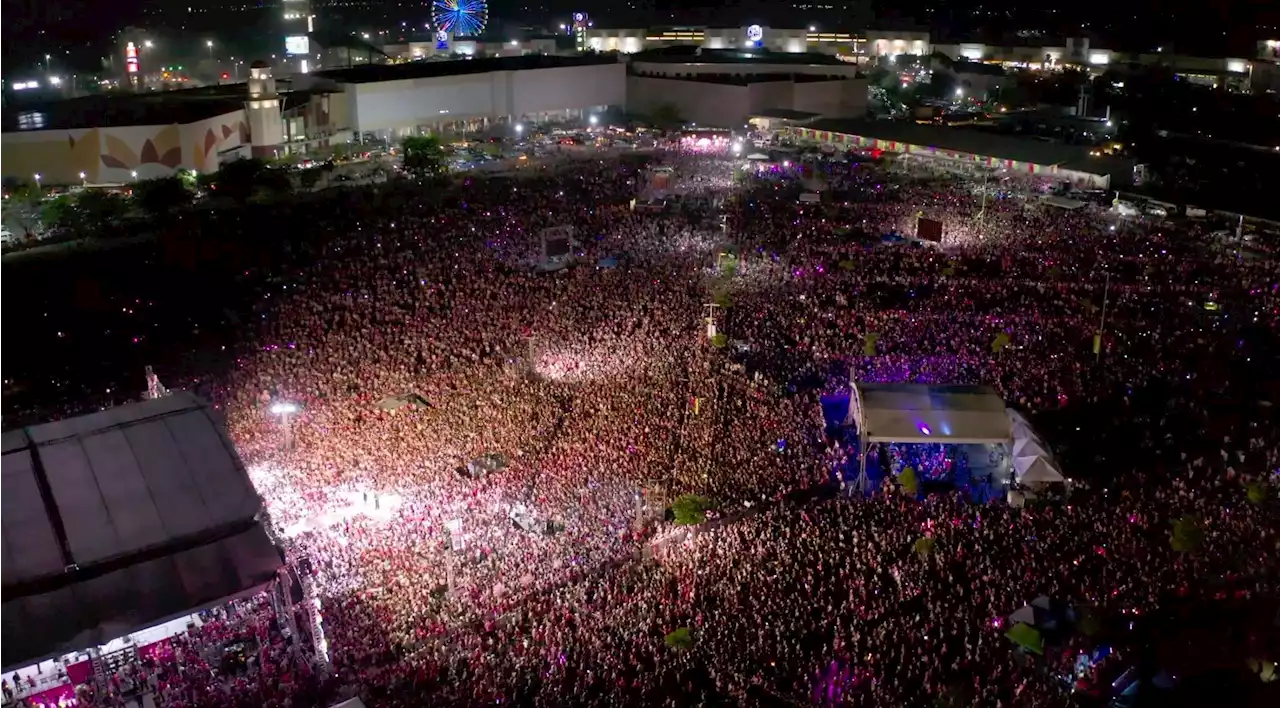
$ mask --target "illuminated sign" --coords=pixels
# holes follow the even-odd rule
[[[289,55],[305,55],[310,53],[309,44],[309,38],[305,34],[285,37],[285,53]]]
[[[586,13],[578,12],[573,14],[573,28],[575,39],[575,46],[578,51],[585,51],[587,48],[586,30],[590,24]]]
[[[761,26],[757,25],[751,25],[746,30],[746,37],[749,42],[758,43],[762,41],[763,35],[763,30]]]
[[[435,33],[436,49],[439,50],[447,50],[448,46],[449,36],[447,32],[443,30],[440,30]]]
[[[134,42],[128,42],[126,46],[126,67],[128,73],[137,73],[139,70],[138,49]]]

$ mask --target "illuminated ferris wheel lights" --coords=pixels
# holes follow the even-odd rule
[[[487,2],[483,0],[433,0],[432,18],[438,30],[449,32],[459,36],[473,36],[482,34],[487,24]]]

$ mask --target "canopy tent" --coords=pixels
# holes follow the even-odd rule
[[[861,436],[868,442],[937,443],[960,444],[1009,443],[1012,436],[1012,425],[1000,395],[988,387],[962,385],[938,386],[919,384],[876,384],[854,383],[846,423],[856,426]]]
[[[188,393],[178,393],[81,417],[4,432],[0,511],[3,593],[3,667],[8,667],[107,642],[135,630],[254,591],[273,581],[283,560],[258,518],[263,506],[233,448],[204,403]]]
[[[348,699],[331,707],[332,708],[365,708],[365,706],[359,697],[353,697],[355,698]]]
[[[1023,623],[1017,623],[1006,632],[1005,636],[1026,651],[1037,654],[1043,654],[1044,642],[1040,632],[1030,625]]]
[[[1035,437],[1025,437],[1019,438],[1015,437],[1015,442],[1013,448],[1013,455],[1015,458],[1039,456],[1042,457],[1050,457],[1049,453]]]
[[[1076,200],[1054,195],[1046,195],[1041,198],[1042,203],[1054,207],[1068,211],[1074,211],[1087,206],[1086,202]]]
[[[1041,456],[1033,456],[1029,457],[1015,457],[1014,466],[1017,479],[1021,484],[1033,484],[1056,483],[1065,481],[1064,477],[1051,463]]]
[[[1042,439],[1036,431],[1025,424],[1015,420],[1013,423],[1012,435],[1015,442],[1025,439],[1030,439],[1038,442]]]
[[[382,410],[396,410],[403,407],[413,405],[413,406],[430,407],[429,403],[422,395],[412,392],[408,393],[385,397],[376,404],[376,407]]]
[[[857,483],[859,489],[865,489],[869,481],[866,474],[866,451],[870,443],[881,442],[963,444],[1010,444],[1012,440],[1012,424],[1001,397],[992,388],[966,385],[888,384],[862,383],[851,380],[851,396],[845,424],[855,426],[860,440],[860,471]]]

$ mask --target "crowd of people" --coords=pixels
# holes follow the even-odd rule
[[[249,626],[263,657],[254,669],[221,682],[198,647],[226,643],[203,627],[150,683],[169,706],[225,705],[231,688],[273,707],[359,695],[369,706],[585,705],[925,705],[944,693],[970,706],[1064,705],[1069,687],[1049,659],[1021,655],[1004,636],[1008,615],[1040,594],[1107,613],[1149,614],[1189,598],[1211,598],[1224,581],[1248,596],[1274,595],[1280,536],[1271,506],[1246,502],[1245,483],[1272,484],[1280,459],[1271,402],[1280,298],[1275,251],[1207,248],[1192,226],[1113,220],[1095,210],[1059,211],[1034,198],[1035,185],[1009,179],[983,196],[982,181],[879,160],[809,161],[757,177],[726,155],[673,148],[647,158],[670,169],[686,208],[651,214],[632,211],[630,199],[650,186],[650,165],[635,157],[576,162],[531,176],[470,177],[432,193],[393,183],[350,192],[323,240],[269,282],[259,330],[237,351],[235,370],[211,391],[288,552],[320,609],[323,637],[312,636],[300,605],[286,641],[265,600],[214,627]],[[850,374],[862,381],[985,384],[1033,419],[1082,485],[1066,503],[1026,509],[969,503],[958,495],[836,494],[838,461],[857,457],[830,433],[821,398],[848,390]],[[885,448],[890,477],[910,465],[924,481],[945,481],[970,464],[963,450],[936,445]],[[691,530],[674,530],[663,512],[683,493],[710,499],[721,518]],[[548,230],[569,226],[575,267],[536,268]],[[886,232],[912,233],[921,213],[945,223],[942,246],[881,243]],[[1199,553],[1177,553],[1167,543],[1170,524],[1190,514],[1206,529]],[[816,180],[824,184],[822,202],[796,200]],[[693,639],[675,649],[663,639],[681,628]]]

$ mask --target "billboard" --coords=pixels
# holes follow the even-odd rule
[[[134,42],[128,42],[126,46],[126,67],[128,73],[137,73],[139,70],[138,49]]]
[[[285,37],[285,53],[288,55],[303,55],[310,54],[309,39],[307,35],[296,35]]]
[[[917,239],[938,243],[942,242],[943,229],[943,225],[941,220],[918,217],[917,222]]]

